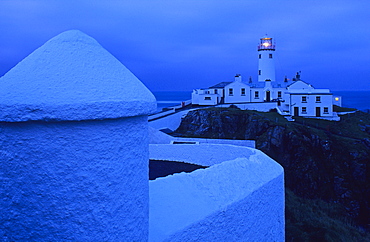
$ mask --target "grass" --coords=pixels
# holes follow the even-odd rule
[[[346,112],[357,111],[357,109],[353,108],[349,108],[337,106],[338,105],[333,105],[333,111],[336,112]]]
[[[344,210],[340,205],[331,203],[330,204],[318,199],[306,199],[296,196],[293,192],[286,188],[286,241],[356,241],[370,241],[370,235],[353,225],[352,221],[343,216]]]
[[[358,112],[342,115],[340,121],[330,121],[326,120],[309,118],[297,117],[295,123],[303,124],[304,125],[315,128],[320,129],[332,134],[346,137],[355,139],[359,139],[370,138],[370,116],[366,113],[360,111],[356,111]]]

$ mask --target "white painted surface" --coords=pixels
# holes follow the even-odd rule
[[[197,142],[202,145],[203,144],[225,144],[230,145],[243,146],[253,148],[255,148],[255,141],[253,140],[238,140],[220,139],[216,139],[198,138],[181,138],[177,137],[173,140],[175,141],[184,142],[188,141],[192,141]]]
[[[157,179],[149,183],[150,199],[149,241],[284,241],[284,190],[283,171],[282,167],[260,151],[251,148],[222,145],[166,145],[151,145],[151,151],[150,158],[153,158],[153,147],[162,149],[168,156],[168,160],[195,161],[199,164],[214,165],[209,168],[197,170],[191,173],[181,173]],[[167,150],[169,146],[173,147],[172,152]]]
[[[193,145],[179,144],[175,145],[157,144],[149,144],[149,153],[150,159],[158,160],[177,161],[182,161],[188,163],[201,165],[205,166],[209,166],[221,163],[228,160],[233,160],[239,158],[249,158],[253,154],[261,152],[261,151],[251,148],[232,145],[222,144],[211,144]]]
[[[272,80],[270,81],[275,81],[275,63],[274,65],[275,51],[273,50],[262,50],[257,53],[261,55],[261,57],[258,63],[258,67],[261,72],[261,75],[258,75],[258,80],[259,82],[263,82],[267,79]],[[272,56],[272,58],[269,58],[270,53]]]
[[[170,110],[158,113],[151,115],[148,117],[148,121],[150,121],[154,119],[166,116],[170,114],[172,114],[176,112],[176,110],[174,109],[170,109]]]
[[[1,124],[0,146],[1,168],[0,179],[2,183],[0,209],[0,238],[11,241],[61,241],[65,240],[78,241],[146,241],[148,234],[148,144],[146,116],[112,120],[67,122],[33,122],[5,123]]]
[[[52,120],[78,120],[115,118],[149,114],[155,112],[156,108],[155,98],[147,88],[121,63],[92,38],[75,29],[60,34],[47,42],[19,63],[0,79],[0,121],[21,121],[47,119]]]
[[[192,104],[199,105],[206,105],[204,106],[211,105],[215,105],[220,102],[221,95],[216,91],[218,93],[215,93],[215,89],[208,89],[204,90],[200,89],[195,89],[197,90],[193,90],[192,95],[192,101],[191,99]]]
[[[320,117],[334,117],[333,110],[332,99],[332,95],[328,93],[302,93],[292,94],[292,92],[290,96],[291,108],[291,115],[294,115],[294,108],[298,108],[299,111],[298,116],[309,117],[315,117],[318,111]],[[328,111],[326,112],[323,111],[327,108]],[[320,100],[318,103],[317,100],[318,97]],[[303,96],[306,99],[302,99]],[[307,110],[304,112],[304,108]]]
[[[67,31],[50,40],[17,65],[0,79],[0,122],[0,133],[1,179],[0,226],[0,239],[12,241],[146,241],[148,237],[148,209],[149,205],[148,180],[148,129],[147,114],[155,111],[156,105],[154,97],[136,77],[93,39],[78,31]]]
[[[173,137],[151,127],[149,127],[149,134],[150,144],[169,144],[174,141],[184,142],[189,141],[197,142],[200,144],[227,144],[231,145],[244,146],[248,147],[255,148],[255,141],[253,140],[239,140],[217,139],[195,138],[189,138]]]
[[[168,116],[155,120],[149,122],[149,126],[159,130],[168,128],[169,129],[173,131],[177,129],[180,126],[182,117],[186,116],[187,113],[192,110],[191,108],[191,110],[187,110],[181,111],[177,113],[172,114]]]
[[[235,103],[246,102],[250,102],[250,87],[244,83],[238,80],[237,80],[224,87],[226,88],[225,89],[225,103]],[[242,92],[242,90],[243,88],[245,92],[243,96]],[[230,88],[232,91],[232,96],[230,93]]]
[[[304,82],[300,80],[298,80],[296,81],[287,87],[287,90],[291,92],[310,92],[315,88],[309,84]]]

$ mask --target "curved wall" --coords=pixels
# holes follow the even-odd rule
[[[2,187],[0,205],[0,238],[7,240],[38,241],[60,241],[64,240],[87,241],[139,241],[148,240],[148,141],[146,116],[135,117],[112,120],[68,122],[44,122],[0,123],[0,139],[1,171],[0,176]]]
[[[165,145],[150,145],[150,158],[174,161],[182,161],[211,166],[205,169],[199,169],[190,173],[180,173],[157,179],[149,182],[150,201],[149,226],[149,241],[157,242],[162,241],[284,241],[285,237],[284,206],[284,175],[283,168],[269,157],[260,151],[252,148],[218,144],[180,145]]]

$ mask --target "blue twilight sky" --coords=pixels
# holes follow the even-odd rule
[[[222,81],[233,81],[235,73],[241,74],[246,81],[250,75],[256,80],[258,67],[257,50],[258,39],[266,34],[274,38],[276,45],[276,63],[277,79],[290,78],[298,71],[302,71],[302,79],[319,88],[329,88],[333,90],[370,90],[370,0],[305,0],[299,1],[287,0],[115,0],[0,0],[0,77],[46,41],[65,30],[78,29],[93,37],[127,67],[152,91],[190,91],[195,88],[207,87]]]

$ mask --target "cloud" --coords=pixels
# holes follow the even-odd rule
[[[86,1],[12,0],[14,1],[0,1],[0,27],[2,31],[0,42],[0,75],[4,74],[11,67],[47,40],[61,32],[70,29],[78,29],[92,36],[114,55],[137,74],[149,86],[154,89],[165,87],[169,90],[182,89],[192,89],[222,81],[230,75],[231,80],[236,71],[246,76],[257,74],[256,46],[260,37],[267,33],[277,41],[277,54],[281,68],[277,67],[279,76],[294,74],[299,69],[320,81],[320,86],[330,88],[328,78],[335,75],[336,69],[348,69],[348,72],[341,72],[341,82],[353,75],[349,72],[370,63],[368,54],[370,46],[365,44],[370,32],[369,26],[370,22],[366,7],[368,3],[364,0],[360,1],[292,1],[288,0],[274,1],[215,0],[211,1],[202,0],[174,1],[165,0],[105,1]],[[367,81],[368,71],[357,76],[359,84]]]

